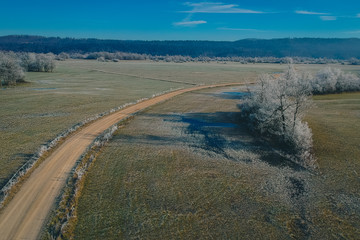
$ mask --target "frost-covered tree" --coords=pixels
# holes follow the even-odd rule
[[[62,61],[66,61],[65,60],[70,58],[70,55],[68,53],[62,52],[56,56],[56,60]]]
[[[25,77],[24,73],[19,63],[15,57],[10,54],[8,54],[0,53],[0,87],[3,85],[14,85],[19,82],[23,82]]]
[[[23,68],[27,71],[32,72],[52,72],[55,68],[56,67],[55,60],[55,55],[51,53],[45,54],[26,53],[22,53],[18,55],[21,60],[21,64]]]
[[[360,78],[352,73],[345,73],[339,69],[335,68],[327,67],[318,72],[311,82],[314,94],[323,94],[336,93],[354,91],[360,91]]]
[[[270,75],[260,75],[258,82],[251,91],[250,95],[240,106],[243,115],[248,121],[251,128],[263,136],[279,143],[296,154],[298,160],[307,161],[311,160],[310,152],[312,145],[312,136],[311,131],[306,122],[303,121],[304,114],[311,104],[311,84],[310,86],[311,75],[307,73],[298,74],[291,64],[286,71],[279,78],[275,78]]]
[[[349,60],[349,64],[352,65],[360,65],[360,59],[354,58],[350,58]]]

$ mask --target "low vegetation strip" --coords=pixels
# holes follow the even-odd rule
[[[25,183],[6,208],[2,212],[0,216],[0,231],[5,239],[23,238],[32,239],[36,238],[44,221],[60,190],[64,184],[68,175],[76,161],[96,137],[109,127],[132,114],[150,106],[166,100],[183,93],[206,88],[222,86],[241,85],[246,83],[229,83],[224,84],[201,86],[171,92],[139,103],[100,119],[82,129],[70,137],[44,161],[44,163],[39,166]]]
[[[114,132],[118,129],[118,125],[116,124],[105,131],[93,141],[93,142],[85,151],[80,157],[72,171],[72,175],[67,179],[66,186],[63,191],[60,202],[56,208],[56,212],[52,218],[50,222],[46,228],[45,236],[42,236],[42,238],[54,239],[72,239],[73,230],[73,226],[76,221],[77,205],[79,195],[80,196],[86,174],[98,154],[103,146],[111,139]]]

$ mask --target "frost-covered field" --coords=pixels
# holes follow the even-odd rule
[[[17,169],[38,152],[41,145],[48,143],[55,139],[60,135],[67,132],[73,126],[97,115],[136,100],[152,96],[163,91],[191,86],[187,83],[202,84],[249,81],[254,80],[259,73],[278,73],[285,69],[287,65],[267,64],[250,64],[244,65],[237,63],[167,63],[144,61],[99,62],[95,61],[72,60],[68,61],[57,62],[57,67],[53,73],[26,73],[26,80],[30,83],[0,90],[0,152],[0,186],[1,188]],[[322,65],[295,65],[300,69],[307,69],[314,72],[323,67]],[[359,68],[351,66],[339,66],[346,71],[359,72]]]
[[[54,139],[60,134],[70,129],[73,125],[112,109],[145,97],[150,97],[154,94],[176,88],[185,87],[185,85],[168,82],[154,81],[102,73],[80,68],[81,62],[58,62],[58,68],[52,73],[27,73],[26,79],[30,83],[17,86],[13,88],[0,89],[0,142],[1,146],[0,153],[0,188],[8,178],[44,144]],[[94,62],[94,67],[98,63]]]
[[[247,130],[243,123],[238,121],[238,104],[242,96],[240,88],[227,88],[204,90],[186,94],[144,111],[117,132],[112,140],[98,157],[86,178],[85,185],[80,198],[75,238],[142,238],[159,239],[184,238],[195,239],[208,237],[217,239],[224,238],[233,239],[240,238],[301,239],[356,238],[360,232],[358,180],[359,159],[358,138],[360,102],[358,93],[313,97],[318,107],[309,112],[306,118],[314,134],[314,152],[318,165],[316,170],[306,169],[285,159],[265,143],[257,140]]]

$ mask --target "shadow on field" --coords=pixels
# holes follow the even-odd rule
[[[120,137],[129,143],[136,143],[159,146],[163,145],[174,146],[187,146],[197,152],[211,156],[215,154],[230,160],[235,161],[252,162],[251,153],[255,153],[261,161],[265,162],[274,167],[288,167],[297,171],[304,170],[301,166],[293,162],[282,156],[270,146],[250,134],[247,124],[243,123],[240,116],[240,112],[216,112],[212,113],[196,113],[174,114],[154,114],[144,113],[143,115],[147,117],[160,119],[163,123],[167,125],[172,129],[169,135],[158,132],[154,129],[152,135],[123,135]]]
[[[224,99],[235,100],[240,100],[245,98],[249,96],[251,94],[247,91],[245,90],[233,89],[235,90],[230,89],[229,91],[219,92],[212,93],[204,92],[197,92],[192,94],[202,95]]]
[[[268,163],[269,164],[276,167],[288,167],[292,169],[297,171],[301,171],[306,170],[304,167],[292,161],[285,157],[280,155],[275,152],[271,152],[271,150],[269,147],[269,153],[265,154],[261,156],[261,160]]]
[[[231,99],[238,100],[243,99],[249,96],[251,94],[248,92],[223,92],[221,93],[217,93],[213,94],[214,96],[224,99]]]
[[[221,155],[227,159],[238,160],[230,155],[226,150],[231,149],[236,150],[248,148],[247,143],[238,137],[234,137],[241,133],[239,126],[233,121],[239,118],[238,113],[234,112],[226,113],[228,112],[217,112],[215,113],[190,113],[169,118],[165,118],[164,121],[177,122],[185,123],[184,129],[181,130],[189,136],[189,146],[196,149],[201,149],[213,153]]]

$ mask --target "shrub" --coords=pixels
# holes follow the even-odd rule
[[[23,68],[27,71],[32,72],[52,72],[55,68],[56,67],[55,60],[55,55],[51,53],[47,54],[24,53],[19,54],[19,56],[21,60],[21,64]]]
[[[0,53],[0,86],[5,85],[14,85],[19,82],[24,82],[25,76],[23,71],[19,63],[15,57],[10,54],[8,54]]]
[[[354,91],[360,91],[360,78],[355,75],[351,73],[345,73],[339,69],[334,69],[330,67],[326,67],[318,72],[311,82],[312,88],[314,94],[323,94],[336,93]]]
[[[249,96],[240,106],[242,111],[242,115],[247,121],[252,129],[265,138],[269,138],[278,143],[288,151],[295,154],[296,158],[302,165],[307,165],[311,159],[310,151],[312,147],[312,137],[311,130],[306,123],[302,120],[305,112],[311,104],[310,96],[311,94],[311,84],[310,86],[311,75],[307,73],[298,74],[290,64],[288,70],[276,79],[270,75],[260,75],[258,82],[251,91]]]

